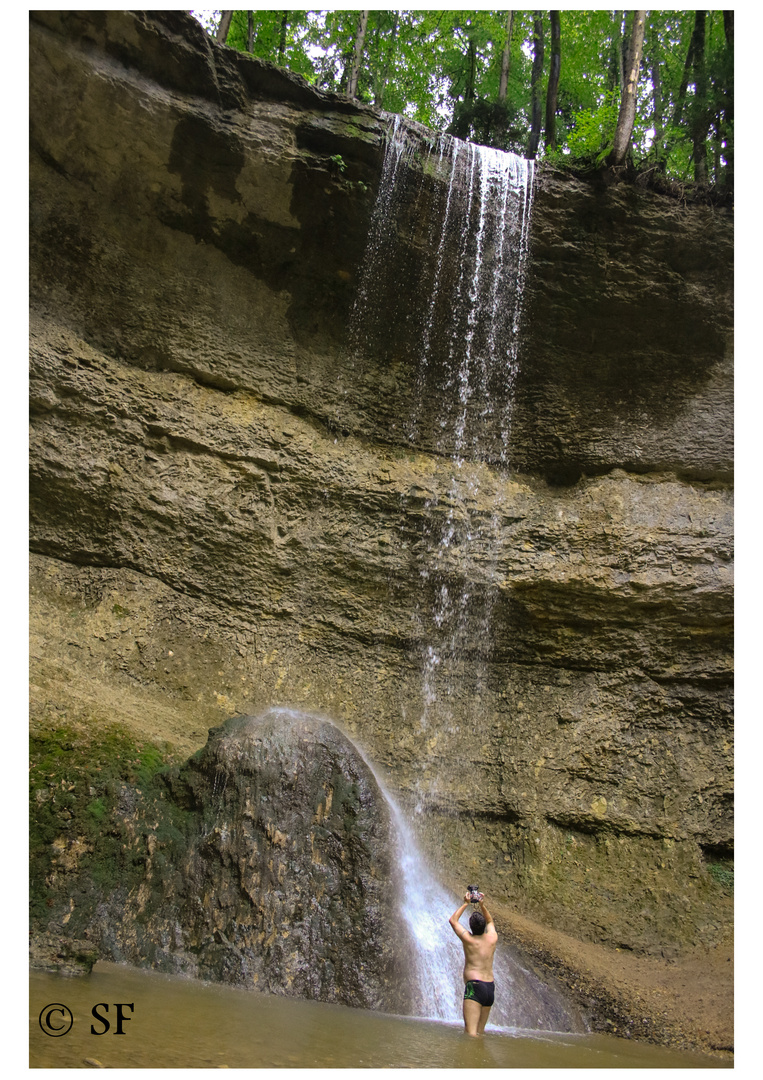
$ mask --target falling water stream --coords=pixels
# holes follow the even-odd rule
[[[33,1068],[109,1067],[116,1068],[463,1068],[730,1068],[730,1061],[583,1031],[560,998],[500,947],[494,964],[499,998],[492,1011],[487,1040],[466,1039],[460,1020],[463,955],[447,919],[458,900],[439,885],[418,848],[408,820],[365,755],[359,750],[387,801],[398,846],[399,922],[396,933],[411,935],[414,984],[420,989],[413,1015],[396,1015],[253,991],[99,961],[89,977],[72,979],[40,972],[30,972],[29,1065]],[[293,709],[272,710],[293,715]]]
[[[516,382],[533,189],[533,163],[509,153],[441,135],[434,138],[396,117],[390,119],[382,174],[350,334],[353,350],[390,360],[402,352],[415,370],[415,390],[405,425],[406,442],[450,463],[450,481],[430,494],[424,506],[428,532],[416,550],[422,587],[417,612],[417,639],[421,641],[422,709],[417,725],[431,734],[458,734],[460,724],[449,703],[457,680],[463,687],[463,660],[470,656],[472,703],[479,702],[487,670],[502,524],[501,486],[494,477],[509,470],[514,387]],[[438,772],[421,761],[421,808],[437,792]],[[430,254],[416,265],[421,281],[411,281],[400,253],[407,243],[414,254],[424,248]],[[471,711],[474,731],[482,720],[478,708]],[[399,326],[393,346],[386,346],[392,326]]]
[[[383,168],[359,290],[352,316],[350,338],[355,353],[379,350],[384,330],[379,324],[393,315],[404,326],[401,346],[416,367],[415,392],[405,434],[410,446],[421,445],[451,462],[449,488],[432,494],[425,507],[431,530],[420,549],[418,572],[425,587],[417,612],[419,640],[425,642],[421,664],[423,709],[417,723],[420,730],[457,733],[459,720],[449,711],[450,690],[470,641],[489,642],[493,583],[500,540],[500,504],[495,500],[488,515],[474,513],[486,467],[508,469],[514,381],[516,376],[532,195],[533,164],[514,155],[441,135],[434,138],[394,116],[389,121]],[[414,935],[418,1015],[455,1022],[461,1016],[462,949],[447,922],[458,899],[444,892],[418,852],[411,825],[385,791],[397,821],[403,882],[416,883],[403,892],[403,918]],[[504,952],[496,957],[496,980],[501,989],[490,1019],[497,1026],[573,1030],[576,1024],[559,999]],[[416,306],[403,293],[415,287],[399,269],[399,251],[406,238],[415,248],[422,229],[418,206],[428,206],[423,283]],[[426,760],[420,762],[417,812],[422,815],[439,782],[439,770]],[[481,580],[478,596],[466,583]],[[479,668],[473,698],[480,699]],[[438,427],[431,429],[434,409]]]
[[[377,769],[356,743],[357,750],[373,774],[390,810],[396,840],[401,924],[398,932],[411,938],[414,1015],[440,1021],[460,1023],[462,1015],[463,981],[463,950],[449,924],[449,918],[461,902],[461,897],[452,895],[440,884],[419,847],[412,823],[404,813]],[[491,1012],[490,1027],[509,1031],[517,1028],[534,1030],[581,1031],[583,1026],[580,1019],[559,994],[544,984],[504,948],[497,951],[494,962],[494,975],[501,992]]]

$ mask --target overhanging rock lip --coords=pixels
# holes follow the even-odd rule
[[[195,18],[184,11],[163,10],[147,12],[120,11],[83,13],[43,10],[29,12],[31,21],[62,37],[77,39],[89,49],[98,48],[126,65],[138,69],[167,89],[201,95],[228,107],[238,107],[244,90],[248,95],[293,103],[308,108],[379,118],[381,114],[375,107],[343,95],[318,89],[301,76],[277,65],[224,46],[207,34]],[[126,47],[124,35],[118,42],[109,35],[108,26],[110,22],[122,23],[125,28],[131,23],[133,31],[144,38],[151,33],[153,27],[161,27],[167,40],[170,36],[175,52],[174,63],[152,64],[151,50]],[[96,14],[102,16],[97,22],[102,35],[99,42],[92,34]],[[198,81],[199,64],[205,69],[207,78]]]

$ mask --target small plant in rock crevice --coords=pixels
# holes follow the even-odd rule
[[[733,892],[734,884],[734,871],[732,866],[725,865],[722,863],[710,863],[708,866],[708,871],[713,880],[726,889]]]

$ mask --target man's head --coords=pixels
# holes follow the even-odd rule
[[[477,936],[481,935],[484,933],[486,926],[486,920],[483,914],[478,911],[474,911],[469,918],[469,924],[472,935]]]

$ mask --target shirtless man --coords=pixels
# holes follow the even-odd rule
[[[463,1018],[467,1034],[474,1037],[483,1034],[494,999],[493,957],[495,953],[498,937],[493,919],[483,903],[483,893],[479,894],[478,911],[474,911],[469,918],[470,932],[460,925],[459,919],[472,900],[467,892],[464,902],[450,918],[449,923],[461,941],[464,950],[465,962],[463,975],[465,986],[463,1005]]]

